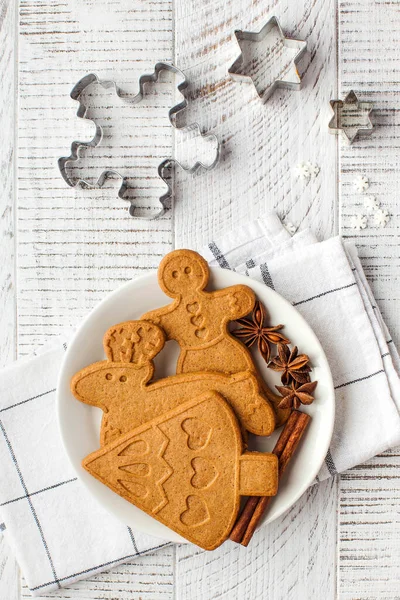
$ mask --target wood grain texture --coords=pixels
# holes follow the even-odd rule
[[[0,101],[1,147],[0,169],[2,180],[0,195],[0,300],[0,330],[2,334],[2,341],[0,347],[0,366],[15,358],[15,330],[16,324],[15,313],[15,239],[14,230],[15,208],[15,130],[16,104],[14,100],[16,92],[16,76],[15,72],[16,50],[16,33],[15,4],[14,0],[0,0],[0,74],[1,88]]]
[[[20,577],[19,568],[9,545],[5,539],[0,534],[0,598],[7,600],[20,600]]]
[[[364,269],[373,289],[375,298],[397,345],[400,341],[399,315],[400,311],[400,255],[398,251],[400,215],[399,192],[400,173],[398,169],[400,110],[399,104],[400,78],[398,64],[400,57],[400,4],[376,0],[356,0],[348,2],[341,0],[339,15],[339,66],[340,98],[352,88],[361,99],[376,102],[372,117],[375,124],[375,130],[370,138],[360,139],[350,147],[340,143],[340,183],[341,229],[344,236],[355,240],[359,249]],[[355,192],[353,182],[358,174],[367,175],[371,184],[365,195],[373,195],[392,216],[386,228],[375,228],[370,217],[368,228],[358,233],[351,230],[350,217],[356,213],[369,214],[363,205],[363,195]]]
[[[20,0],[19,110],[18,199],[18,348],[20,356],[26,354],[78,323],[105,294],[129,279],[157,267],[160,258],[170,250],[172,239],[170,214],[156,221],[136,221],[129,217],[125,203],[117,198],[118,181],[111,181],[104,190],[71,189],[63,181],[57,167],[58,156],[69,154],[69,146],[74,139],[89,140],[94,133],[91,124],[76,117],[77,104],[68,97],[72,87],[85,73],[95,72],[102,78],[113,78],[128,92],[136,92],[139,76],[144,72],[152,72],[155,62],[172,60],[172,9],[169,1],[125,0],[66,0],[56,3],[51,0]],[[167,549],[150,557],[145,557],[51,595],[53,599],[64,598],[129,600],[134,599],[167,600],[172,598],[173,550]],[[146,160],[135,170],[142,190],[143,206],[152,207],[157,200],[154,187],[156,176],[148,170]],[[165,87],[158,92],[158,107],[169,107],[173,97],[173,87]],[[157,143],[161,145],[162,139],[172,149],[171,131],[159,131]],[[21,597],[31,597],[24,586]],[[142,130],[139,138],[145,146],[146,140]],[[152,108],[144,115],[144,123],[151,112]]]
[[[308,224],[323,238],[340,230],[360,246],[363,264],[394,340],[400,343],[399,316],[400,285],[398,188],[400,17],[399,3],[382,0],[268,0],[264,2],[245,0],[156,0],[62,0],[20,0],[18,214],[15,220],[13,179],[14,118],[15,54],[15,0],[0,0],[0,47],[2,154],[0,297],[0,330],[7,332],[0,348],[0,362],[11,361],[16,352],[15,265],[18,273],[18,353],[23,356],[81,320],[94,305],[121,282],[155,266],[172,245],[199,247],[217,232],[272,208],[297,225]],[[229,544],[210,554],[186,545],[168,549],[84,581],[50,597],[89,600],[158,600],[262,599],[336,599],[336,574],[340,599],[399,598],[399,450],[393,450],[343,475],[339,486],[337,478],[311,489],[285,516],[258,533],[247,550]],[[153,223],[130,221],[124,203],[116,198],[117,181],[100,190],[72,190],[62,181],[55,162],[67,152],[72,139],[89,139],[93,133],[90,124],[76,119],[76,104],[68,97],[72,85],[90,70],[117,80],[127,91],[135,92],[139,74],[151,71],[155,61],[172,59],[191,78],[191,105],[179,122],[198,121],[204,131],[213,130],[223,144],[221,162],[214,171],[189,177],[176,172],[176,213]],[[304,74],[304,89],[299,93],[281,89],[263,106],[251,84],[240,84],[227,77],[227,69],[240,52],[232,32],[236,29],[258,30],[272,13],[278,16],[286,34],[308,40],[309,54],[299,65]],[[374,136],[347,147],[328,133],[329,99],[343,95],[352,88],[364,99],[376,101]],[[350,216],[363,209],[363,196],[355,194],[351,183],[357,174],[366,174],[371,182],[370,192],[393,216],[385,230],[369,228],[356,235],[350,228]],[[0,599],[13,600],[30,597],[25,586],[19,594],[17,567],[4,540],[0,540]],[[137,172],[144,210],[154,207],[157,182],[144,161]],[[320,176],[306,183],[295,178],[292,167],[306,159],[321,166]],[[165,130],[156,143],[171,147],[179,142]],[[158,102],[160,107],[170,105],[174,92],[165,87]],[[18,241],[18,263],[14,255],[14,230]],[[149,139],[142,130],[140,140]]]
[[[339,76],[341,97],[352,88],[361,100],[372,100],[377,104],[372,116],[376,127],[371,138],[358,141],[351,148],[340,143],[340,208],[342,233],[355,241],[360,251],[362,262],[376,299],[395,342],[399,345],[400,287],[399,233],[400,211],[398,199],[400,180],[398,167],[400,111],[399,106],[400,78],[398,66],[400,59],[400,7],[399,3],[380,0],[364,0],[339,1]],[[396,449],[342,475],[339,496],[339,594],[345,600],[378,598],[397,599],[400,594],[399,558],[400,552],[399,485],[400,451]],[[354,191],[352,183],[357,174],[364,174],[370,179],[370,187],[365,194],[374,196],[393,215],[385,229],[377,229],[370,223],[366,229],[358,233],[350,229],[350,216],[356,213],[368,214],[363,205],[363,196]]]
[[[14,0],[0,0],[0,79],[1,83],[0,104],[1,146],[0,171],[2,179],[0,196],[0,329],[2,336],[0,347],[0,367],[13,360],[16,352],[16,301],[15,261],[15,236],[14,232],[15,214],[15,134],[16,100],[16,71],[15,73],[17,36],[16,25],[16,5]],[[19,569],[8,544],[0,532],[0,597],[9,600],[19,600]]]
[[[85,73],[96,72],[100,78],[113,79],[127,92],[136,93],[138,86],[138,78],[144,72],[152,72],[155,62],[172,60],[172,12],[169,0],[161,0],[149,3],[144,0],[115,2],[104,0],[66,0],[58,4],[51,1],[21,0],[20,7],[19,111],[18,222],[18,312],[19,316],[18,339],[19,354],[23,356],[65,330],[77,325],[94,305],[123,282],[156,267],[160,259],[171,247],[172,238],[170,214],[156,221],[133,220],[127,213],[128,204],[116,197],[120,182],[112,179],[104,189],[81,190],[68,187],[61,177],[57,165],[58,156],[68,155],[71,142],[75,139],[90,140],[94,133],[92,122],[76,118],[77,103],[68,96],[73,86]],[[157,174],[149,170],[146,159],[135,168],[138,186],[142,188],[142,206],[151,210],[157,203]],[[173,100],[173,86],[163,86],[159,91],[157,102],[161,110],[169,109]],[[157,143],[172,147],[171,128],[163,129],[157,135]],[[144,126],[150,116],[154,122],[154,107],[141,108]],[[137,108],[132,106],[132,113],[126,115],[127,126],[135,121]],[[143,145],[147,144],[144,131],[136,132]]]
[[[244,220],[255,218],[268,209],[275,209],[280,215],[300,226],[307,221],[320,236],[328,236],[335,230],[336,144],[326,129],[329,101],[336,88],[336,53],[335,4],[334,0],[303,1],[299,2],[211,1],[199,3],[194,0],[176,0],[175,5],[175,46],[176,62],[186,73],[191,83],[191,105],[185,118],[196,120],[208,130],[212,128],[223,144],[221,162],[212,172],[199,174],[192,180],[177,175],[177,196],[175,210],[175,235],[177,245],[199,247],[223,229],[229,229]],[[308,53],[298,66],[303,75],[304,90],[297,92],[279,89],[263,106],[252,83],[238,83],[229,77],[227,71],[240,52],[234,34],[235,29],[258,31],[272,14],[278,16],[285,34],[308,41]],[[296,164],[309,159],[321,166],[321,176],[308,182],[297,180],[293,172]]]
[[[57,592],[45,595],[42,597],[55,600],[168,600],[174,600],[173,583],[174,578],[172,565],[175,552],[173,546],[161,549],[153,555],[145,556],[115,568],[113,570],[96,575]],[[32,598],[27,587],[23,584],[21,598],[27,600]]]
[[[200,5],[192,0],[175,0],[175,61],[191,80],[191,103],[188,118],[196,120],[208,130],[212,128],[223,144],[221,161],[214,171],[184,180],[176,173],[177,195],[175,209],[175,245],[197,248],[211,239],[215,233],[256,217],[273,208],[282,216],[299,226],[307,222],[319,236],[330,236],[336,229],[336,140],[329,135],[326,125],[330,97],[336,92],[336,56],[335,1],[297,2],[208,1]],[[331,481],[317,488],[313,488],[283,517],[259,532],[246,549],[227,544],[210,554],[185,546],[177,547],[176,582],[177,599],[255,599],[319,598],[322,589],[325,598],[336,598],[336,481]],[[304,89],[300,92],[277,90],[264,106],[250,84],[241,84],[228,78],[227,71],[240,52],[233,34],[235,29],[258,31],[272,14],[277,15],[286,34],[308,41],[309,55],[300,65],[304,73]],[[296,179],[292,171],[296,164],[307,160],[317,163],[322,171],[316,179],[306,182]]]
[[[331,554],[335,554],[337,479],[331,479],[309,489],[297,503],[283,516],[257,532],[247,548],[228,542],[213,552],[206,552],[189,545],[177,546],[176,579],[177,600],[264,600],[268,598],[275,600],[296,600],[303,598],[319,600],[336,598],[336,574]]]
[[[396,449],[376,457],[364,465],[357,467],[342,475],[339,497],[339,585],[340,597],[344,600],[379,598],[379,599],[399,599],[400,581],[399,565],[400,543],[400,517],[399,513],[400,493],[399,473],[400,461],[400,450]]]

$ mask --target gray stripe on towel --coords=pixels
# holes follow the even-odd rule
[[[207,245],[221,268],[227,269],[231,269],[231,268],[225,257],[214,242],[212,242]]]
[[[260,270],[261,274],[264,284],[274,290],[274,286],[271,275],[269,271],[266,263],[260,265]]]

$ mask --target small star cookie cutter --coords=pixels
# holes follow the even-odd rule
[[[259,96],[263,102],[267,101],[277,87],[286,88],[298,91],[302,88],[302,81],[297,69],[297,63],[306,51],[307,41],[286,38],[276,17],[272,16],[259,32],[235,31],[235,35],[242,52],[229,69],[228,72],[232,78],[242,81],[252,80]],[[261,61],[249,51],[252,44],[258,44],[261,51]]]
[[[186,167],[182,162],[174,158],[167,158],[158,165],[158,174],[167,186],[167,191],[158,198],[162,206],[160,211],[151,217],[139,216],[135,214],[135,206],[133,200],[123,196],[130,187],[127,183],[127,178],[117,170],[112,168],[102,172],[94,185],[84,179],[73,180],[67,173],[67,164],[79,161],[81,149],[99,146],[103,138],[103,128],[94,120],[96,128],[95,134],[90,142],[72,141],[70,156],[58,158],[58,165],[61,175],[70,187],[101,188],[108,177],[113,174],[123,180],[118,192],[118,196],[125,201],[130,202],[129,213],[135,219],[155,220],[165,214],[171,207],[171,200],[173,192],[169,179],[165,176],[165,172],[171,165],[176,164],[187,172],[193,174],[200,168],[210,170],[215,167],[219,159],[219,151],[220,147],[217,137],[212,134],[203,134],[198,123],[193,123],[183,127],[178,127],[174,121],[174,117],[189,105],[184,93],[190,83],[182,71],[173,65],[160,62],[155,65],[153,74],[143,74],[139,79],[139,92],[132,98],[128,100],[122,90],[113,80],[101,80],[93,73],[86,75],[75,85],[70,94],[71,98],[79,102],[77,117],[86,118],[88,107],[81,101],[81,96],[88,86],[94,83],[101,85],[105,89],[114,88],[116,95],[128,104],[136,104],[143,100],[145,94],[144,87],[146,83],[157,83],[161,71],[168,71],[178,76],[182,81],[178,84],[177,89],[183,97],[182,101],[168,110],[169,121],[174,128],[188,134],[188,139],[192,139],[197,136],[207,139],[213,147],[213,157],[211,162],[207,164],[199,160],[190,167]]]
[[[370,114],[374,106],[373,102],[361,102],[352,89],[346,96],[344,100],[331,100],[330,105],[333,112],[333,116],[328,124],[329,132],[333,134],[341,134],[348,145],[351,145],[358,136],[371,134],[373,130],[374,126],[370,118]]]

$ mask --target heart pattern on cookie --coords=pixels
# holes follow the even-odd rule
[[[194,474],[191,480],[191,484],[194,488],[198,489],[202,489],[210,487],[214,483],[218,476],[218,473],[212,462],[202,457],[195,457],[191,462]]]
[[[202,329],[197,329],[195,332],[196,337],[201,338],[199,339],[204,339],[207,335],[207,329],[205,328],[200,328]]]
[[[204,318],[202,315],[198,315],[191,318],[191,323],[197,327],[199,327],[203,324],[205,319]]]
[[[198,302],[192,302],[194,303],[187,304],[187,306],[186,307],[188,312],[192,314],[196,314],[198,311],[200,307]]]
[[[181,426],[183,430],[188,436],[187,445],[192,450],[200,450],[206,447],[210,440],[212,433],[212,428],[201,420],[197,418],[187,418],[182,422]]]
[[[196,527],[201,525],[205,523],[210,519],[210,515],[206,504],[204,500],[200,497],[193,495],[187,496],[186,503],[187,508],[180,516],[180,521],[188,527]]]

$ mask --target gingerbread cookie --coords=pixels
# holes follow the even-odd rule
[[[251,356],[244,346],[229,334],[227,327],[228,323],[248,314],[254,306],[255,296],[251,288],[244,285],[238,285],[211,292],[204,291],[209,279],[209,268],[207,262],[196,252],[189,250],[176,250],[166,255],[161,262],[158,271],[158,279],[161,289],[175,301],[169,305],[146,313],[141,318],[157,324],[165,331],[166,338],[175,340],[179,343],[181,351],[176,372],[213,371],[217,370],[227,373],[233,373],[255,369]]]
[[[129,321],[110,328],[106,333],[103,341],[107,359],[85,367],[74,376],[71,382],[71,389],[76,398],[85,403],[101,408],[104,413],[101,428],[100,439],[101,445],[107,444],[143,424],[176,407],[186,401],[212,390],[221,394],[231,406],[244,429],[258,435],[270,435],[274,429],[275,418],[273,409],[263,396],[257,379],[252,372],[247,371],[231,375],[218,372],[203,372],[180,374],[172,376],[150,383],[154,373],[154,365],[152,360],[163,347],[165,338],[163,331],[156,325],[148,321]]]
[[[264,394],[269,401],[277,405],[281,400],[260,378],[250,352],[241,342],[232,336],[228,330],[229,322],[245,316],[254,308],[255,296],[252,289],[244,285],[236,285],[223,289],[209,292],[205,290],[209,279],[209,268],[207,262],[196,252],[184,249],[171,252],[164,257],[159,265],[158,276],[159,285],[166,295],[174,299],[171,304],[144,314],[141,318],[159,325],[165,332],[167,340],[176,340],[180,347],[180,354],[177,366],[177,373],[186,373],[200,371],[221,371],[225,373],[236,373],[250,370],[259,378]]]
[[[82,464],[88,472],[112,490],[185,538],[207,550],[215,549],[228,537],[238,514],[241,495],[262,496],[276,495],[278,483],[278,458],[273,454],[244,452],[238,423],[234,413],[226,401],[217,392],[208,392],[200,396],[185,402],[86,457]]]

